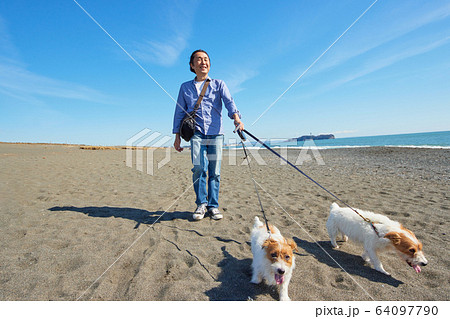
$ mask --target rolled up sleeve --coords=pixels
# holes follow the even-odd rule
[[[241,119],[241,115],[237,108],[228,88],[225,83],[221,80],[221,88],[220,90],[223,103],[228,112],[228,117],[233,120],[233,116],[236,112],[238,115]]]

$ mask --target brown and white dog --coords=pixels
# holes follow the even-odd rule
[[[390,248],[395,250],[400,257],[404,260],[418,273],[421,271],[421,266],[425,266],[428,262],[425,257],[422,250],[422,244],[416,237],[413,232],[403,227],[399,222],[393,221],[385,216],[366,211],[358,210],[361,215],[371,220],[378,232],[377,235],[370,223],[365,221],[353,211],[349,208],[341,208],[334,202],[330,208],[330,214],[326,224],[331,243],[334,248],[339,248],[336,242],[336,237],[341,234],[345,242],[349,239],[363,244],[364,248],[364,252],[362,258],[373,265],[375,269],[387,275],[390,275],[384,268],[376,253],[377,251]]]
[[[276,285],[280,287],[279,294],[281,301],[289,301],[288,291],[288,287],[295,265],[295,257],[292,250],[298,251],[296,243],[291,239],[287,239],[283,237],[278,229],[274,225],[269,225],[270,235],[266,227],[260,220],[255,216],[253,228],[251,232],[251,248],[253,256],[252,268],[253,272],[251,282],[257,284],[264,279],[268,285]]]

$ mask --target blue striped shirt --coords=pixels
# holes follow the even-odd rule
[[[223,80],[211,79],[211,81],[199,108],[196,113],[196,129],[205,135],[214,135],[223,134],[222,115],[222,105],[224,105],[228,112],[228,117],[232,119],[234,114],[237,112],[240,118],[240,114],[228,89]],[[189,113],[193,111],[199,96],[193,80],[191,80],[181,85],[175,109],[173,125],[173,134],[179,133],[179,128],[184,117]]]

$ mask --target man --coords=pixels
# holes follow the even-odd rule
[[[243,131],[244,125],[240,118],[240,114],[227,87],[223,81],[209,78],[208,74],[210,70],[210,60],[208,54],[202,50],[196,50],[191,55],[189,64],[191,72],[196,74],[195,79],[181,84],[174,116],[173,131],[175,135],[174,148],[180,152],[184,149],[180,146],[181,138],[179,132],[181,122],[188,112],[192,112],[206,80],[210,81],[200,106],[196,113],[196,131],[190,141],[191,151],[193,182],[197,207],[193,215],[193,220],[202,220],[207,211],[214,220],[221,220],[223,216],[219,209],[219,201],[220,173],[223,143],[224,139],[222,121],[222,102],[228,112],[229,118],[234,120],[235,127]]]

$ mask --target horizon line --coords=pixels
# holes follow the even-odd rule
[[[16,142],[6,141],[0,141],[0,144],[16,144],[39,145],[49,145],[72,146],[78,146],[83,147],[81,146],[89,147],[87,146],[96,147],[120,147],[126,149],[127,147],[126,145],[114,144],[90,144],[80,143],[46,142],[22,142],[14,141]],[[428,131],[424,132],[404,133],[388,134],[366,135],[361,136],[339,137],[334,138],[336,139],[352,138],[373,137],[385,136],[398,135],[420,134],[431,133],[439,133],[450,132],[450,130],[440,130],[438,131]],[[264,138],[264,137],[260,139],[267,139],[265,140],[272,139],[285,139],[285,140],[297,138],[297,137],[278,137]],[[132,146],[134,148],[167,148],[163,146],[159,147],[146,146],[142,147]],[[317,135],[331,134],[336,135],[331,133],[321,133]],[[298,136],[298,137],[310,135],[311,134],[306,134]]]

